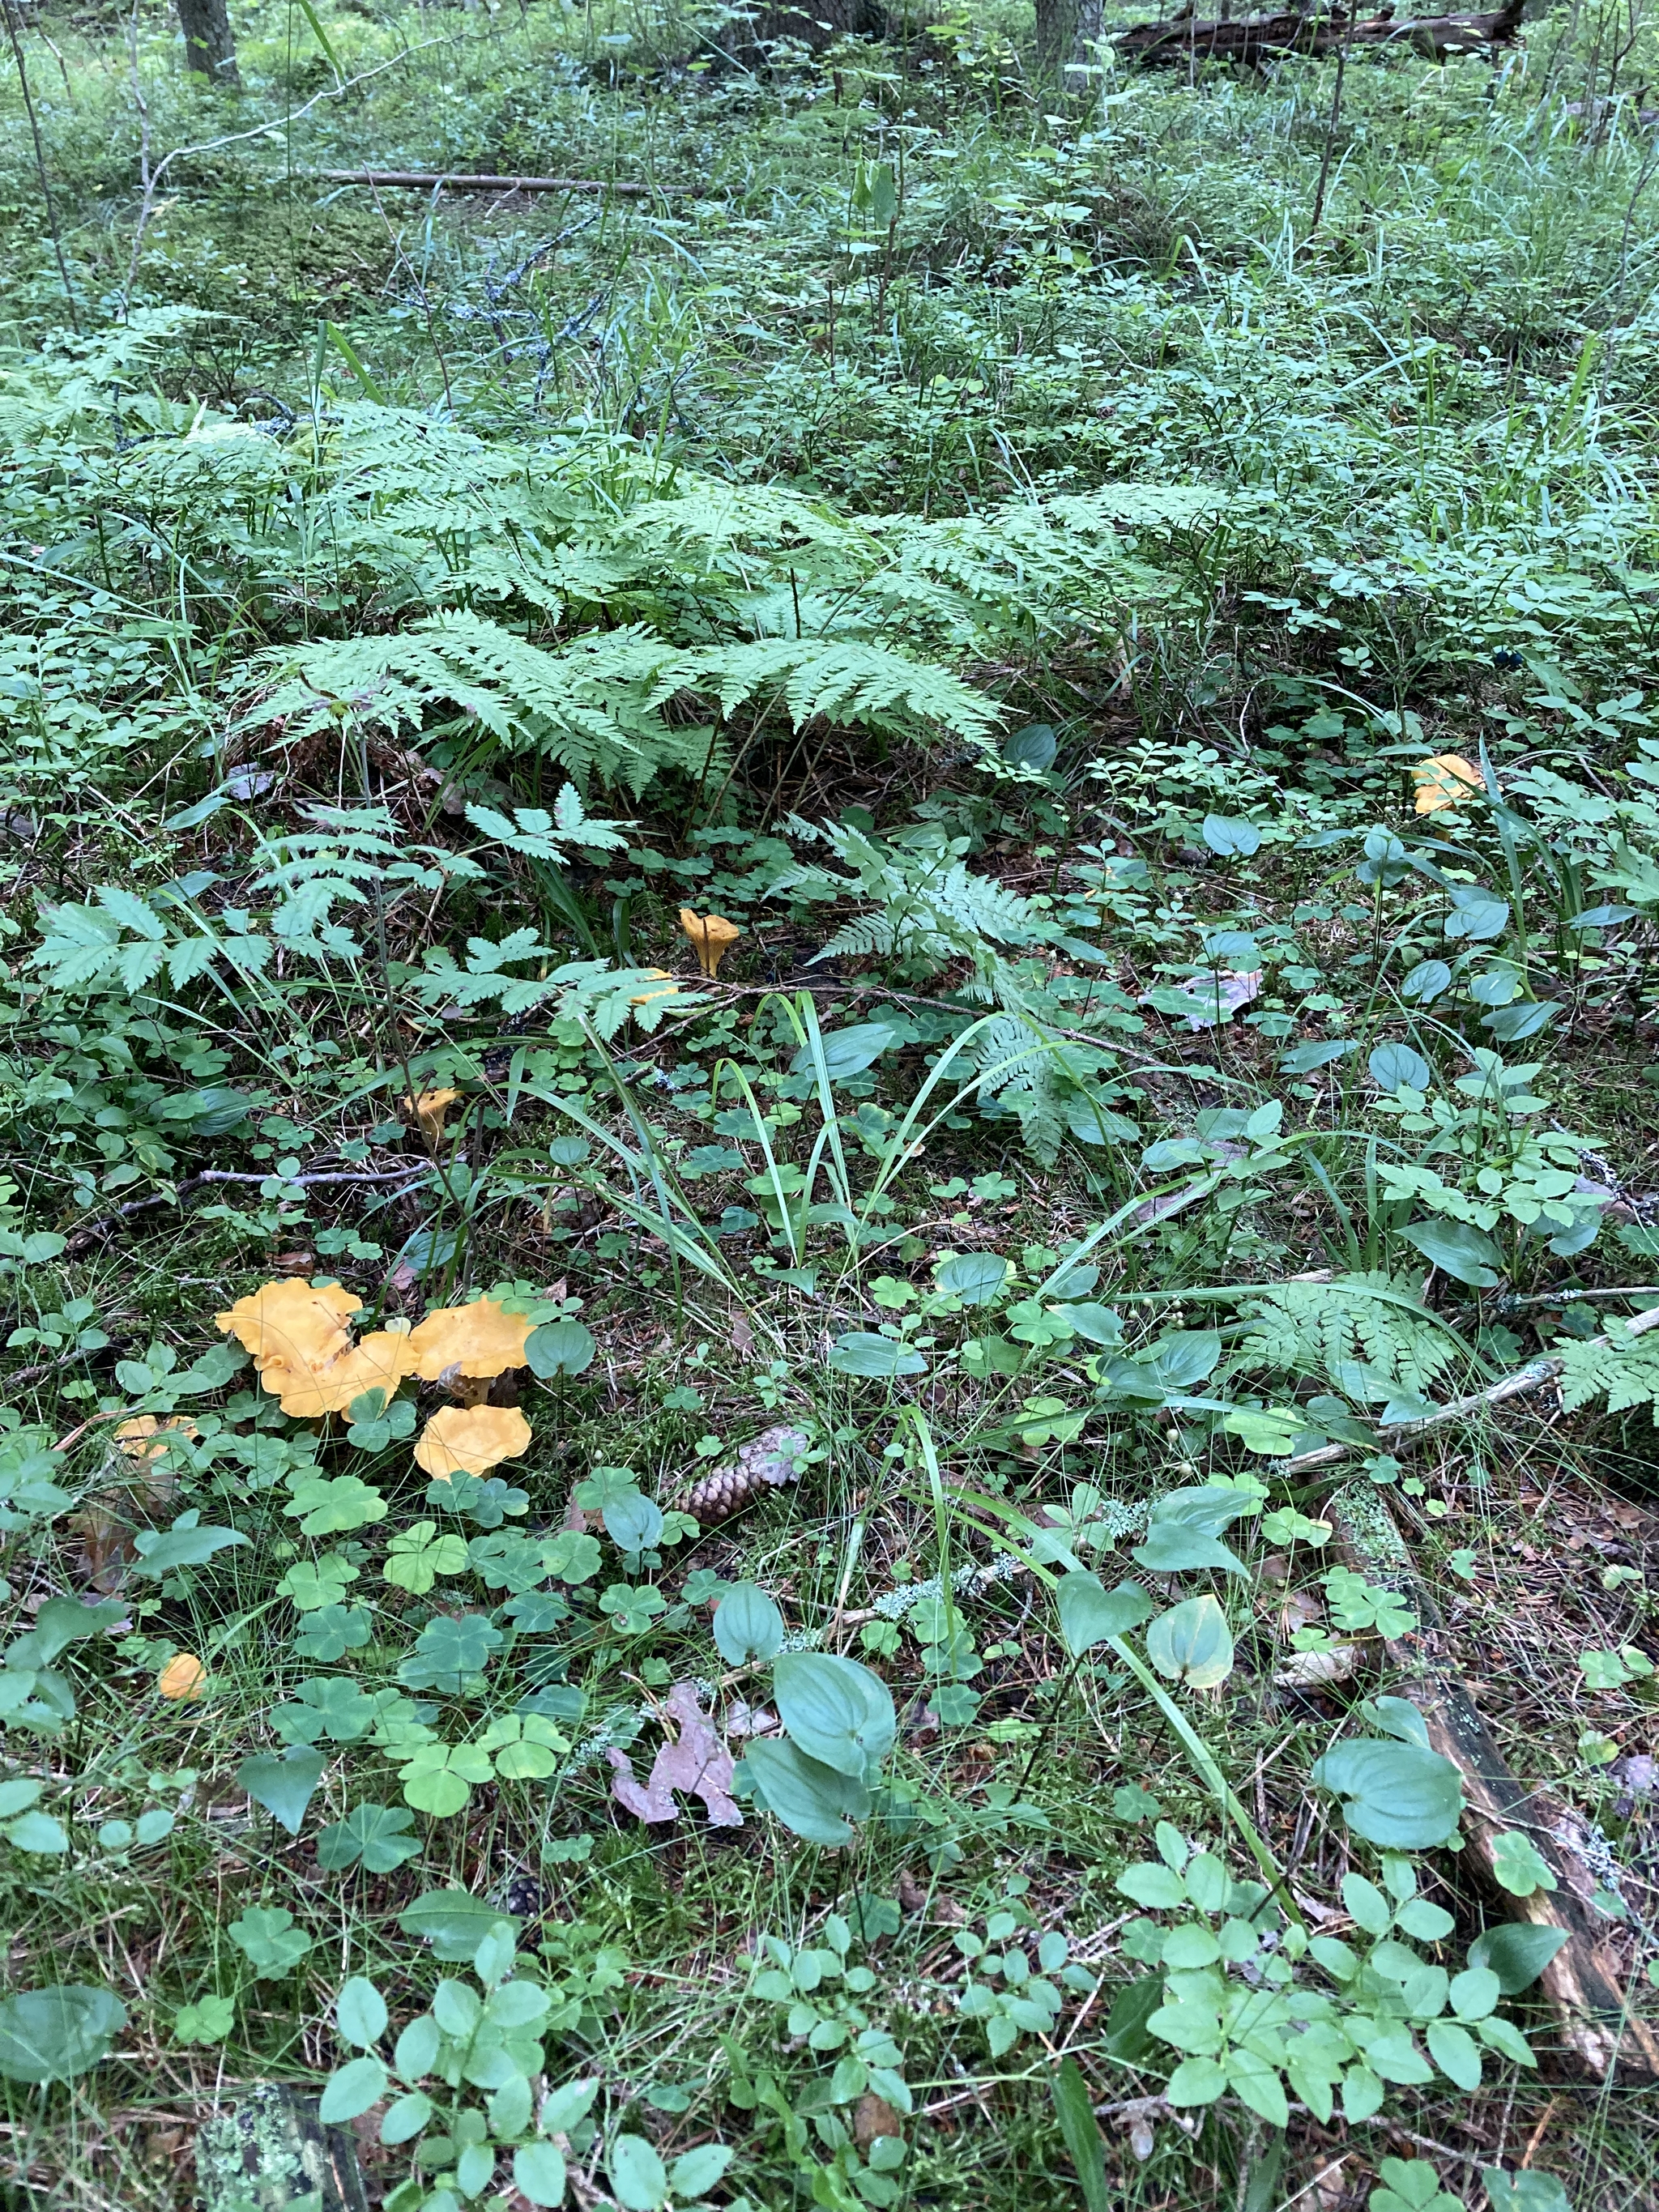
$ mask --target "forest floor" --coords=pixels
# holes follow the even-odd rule
[[[1614,2212],[1657,2203],[1659,1340],[1624,1325],[1659,1304],[1659,769],[1655,514],[1659,143],[1640,107],[1659,53],[1645,18],[1558,9],[1496,55],[1098,74],[1087,91],[1043,88],[1022,11],[988,5],[813,55],[721,14],[263,0],[234,11],[240,86],[189,79],[170,13],[20,6],[0,171],[0,2192],[20,2207],[267,2212],[292,2192],[238,2168],[337,2127],[319,2212],[694,2204],[1153,2212]],[[567,179],[552,191],[410,190],[366,171]],[[1590,1961],[1620,2017],[1574,2010],[1565,1976]]]

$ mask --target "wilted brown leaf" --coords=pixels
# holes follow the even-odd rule
[[[665,1742],[657,1753],[647,1785],[640,1786],[627,1753],[613,1747],[606,1755],[615,1771],[611,1791],[617,1802],[647,1823],[658,1824],[673,1820],[679,1812],[673,1792],[678,1790],[702,1797],[712,1825],[732,1827],[744,1826],[743,1814],[729,1794],[735,1764],[701,1708],[696,1684],[687,1680],[675,1685],[664,1703],[664,1717],[678,1723],[678,1737]]]

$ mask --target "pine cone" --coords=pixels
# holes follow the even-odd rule
[[[735,1462],[714,1469],[672,1500],[671,1509],[690,1514],[703,1524],[728,1516],[766,1488],[783,1486],[799,1479],[796,1462],[805,1457],[809,1443],[804,1432],[787,1425],[771,1428],[739,1448]]]

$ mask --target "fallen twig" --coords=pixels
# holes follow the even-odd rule
[[[1547,1353],[1483,1390],[1456,1399],[1421,1418],[1378,1429],[1392,1450],[1413,1444],[1423,1433],[1540,1389],[1560,1376],[1565,1363],[1562,1356]],[[1289,1459],[1285,1465],[1291,1473],[1339,1462],[1356,1455],[1363,1448],[1345,1443],[1335,1443]],[[1640,1335],[1659,1327],[1659,1308],[1650,1309],[1632,1317],[1624,1326],[1630,1335]],[[1608,1342],[1605,1334],[1591,1341]]]
[[[562,177],[511,176],[465,173],[426,173],[396,171],[353,170],[320,172],[323,179],[336,184],[358,184],[377,188],[430,190],[443,188],[502,193],[529,192],[611,193],[628,198],[648,197],[652,188],[638,182]]]
[[[295,1188],[345,1185],[379,1185],[406,1180],[410,1188],[428,1172],[427,1163],[411,1163],[394,1170],[367,1172],[333,1172],[284,1177],[270,1171],[204,1170],[181,1181],[170,1194],[161,1193],[130,1201],[75,1231],[65,1249],[71,1255],[86,1249],[101,1232],[138,1212],[177,1203],[187,1194],[203,1187],[218,1184],[261,1185],[274,1180]]]
[[[1197,58],[1230,60],[1249,66],[1267,58],[1297,52],[1317,55],[1340,52],[1351,45],[1406,48],[1438,61],[1512,41],[1521,25],[1523,0],[1506,0],[1502,9],[1492,13],[1395,18],[1392,6],[1383,6],[1375,15],[1354,21],[1340,14],[1306,15],[1291,12],[1235,19],[1199,20],[1190,15],[1133,27],[1115,39],[1115,52],[1145,65],[1186,65]]]

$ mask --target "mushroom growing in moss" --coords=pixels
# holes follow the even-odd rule
[[[282,1280],[268,1284],[216,1317],[221,1330],[235,1336],[252,1355],[264,1389],[278,1398],[283,1412],[295,1418],[313,1418],[348,1410],[356,1398],[375,1388],[391,1396],[412,1369],[410,1334],[380,1330],[355,1342],[346,1324],[360,1304],[354,1294],[337,1285],[314,1286],[308,1282]]]
[[[431,1416],[417,1441],[414,1455],[416,1464],[435,1480],[450,1480],[457,1473],[482,1477],[499,1462],[521,1455],[532,1439],[529,1423],[517,1408],[481,1405],[471,1407],[445,1407]]]
[[[434,1382],[450,1374],[470,1378],[492,1378],[526,1364],[526,1344],[537,1324],[524,1316],[508,1313],[497,1300],[482,1297],[465,1306],[440,1310],[429,1314],[407,1337],[411,1362],[407,1371]]]
[[[319,1368],[352,1348],[352,1340],[347,1324],[361,1302],[353,1293],[338,1285],[315,1286],[305,1280],[281,1279],[268,1283],[215,1317],[219,1329],[237,1338],[261,1370],[271,1361],[296,1370]]]

